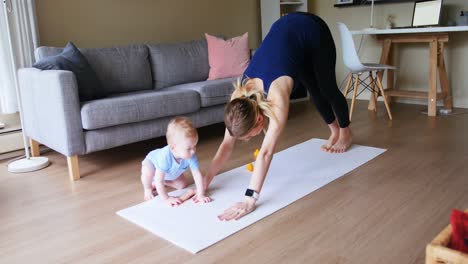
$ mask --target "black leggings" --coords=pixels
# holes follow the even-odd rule
[[[299,77],[297,85],[306,87],[310,95],[311,100],[315,103],[317,109],[324,120],[328,124],[333,123],[336,117],[341,128],[348,127],[350,123],[349,118],[349,112],[346,99],[338,88],[336,81],[335,69],[336,63],[336,50],[333,38],[328,27],[324,21],[317,17],[313,16],[321,25],[320,43],[320,47],[312,50],[310,54],[306,54],[307,58],[307,63]]]

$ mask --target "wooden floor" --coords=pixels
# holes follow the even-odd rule
[[[394,121],[388,122],[383,105],[379,105],[379,113],[375,115],[367,111],[365,102],[359,102],[355,111],[352,125],[356,144],[389,149],[388,151],[344,176],[256,223],[195,255],[189,253],[117,216],[116,211],[141,202],[143,195],[139,179],[140,162],[147,152],[164,144],[164,139],[151,140],[87,155],[80,158],[80,168],[84,178],[74,183],[68,181],[66,159],[54,151],[45,154],[53,162],[49,167],[38,172],[23,174],[9,174],[6,169],[6,162],[0,163],[0,263],[7,263],[257,263],[424,263],[425,245],[448,224],[450,211],[454,208],[468,208],[468,114],[430,118],[420,113],[426,107],[398,104],[392,106]],[[326,138],[329,132],[313,107],[305,101],[294,104],[278,150],[300,143],[311,138]],[[198,151],[202,169],[207,167],[222,138],[223,126],[216,125],[198,130],[201,135]],[[225,170],[249,163],[252,151],[261,145],[261,137],[246,143],[239,143]],[[192,225],[188,216],[186,225]]]

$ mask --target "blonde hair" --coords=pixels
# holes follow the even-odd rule
[[[241,82],[239,78],[234,85],[235,89],[231,96],[231,101],[226,105],[224,117],[225,125],[231,136],[238,138],[247,134],[256,124],[259,113],[260,114],[276,121],[277,119],[272,109],[272,103],[266,100],[264,92],[255,86],[255,82],[251,79],[246,78]]]
[[[172,144],[176,143],[174,141],[177,135],[179,135],[183,136],[187,138],[191,138],[198,137],[198,134],[196,129],[193,125],[192,121],[189,118],[185,117],[174,117],[169,123],[167,128],[166,137],[168,144]]]

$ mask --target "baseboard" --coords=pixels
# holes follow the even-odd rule
[[[5,124],[5,128],[0,128],[0,136],[7,133],[16,132],[21,131],[21,125],[19,115],[18,113],[14,113],[12,114],[0,114],[0,122]]]
[[[24,148],[23,143],[22,133],[20,130],[19,132],[15,132],[5,133],[0,135],[0,154],[14,151],[23,149]]]
[[[0,153],[0,161],[12,159],[21,157],[25,156],[25,153],[23,148],[19,150],[16,150],[4,153]],[[42,155],[52,150],[46,146],[40,145],[39,150],[40,150],[40,154]]]

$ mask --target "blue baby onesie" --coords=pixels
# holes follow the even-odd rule
[[[186,160],[181,158],[180,163],[176,161],[168,145],[163,148],[157,149],[150,152],[145,158],[151,162],[155,167],[155,168],[160,170],[165,173],[165,180],[174,180],[177,178],[190,167],[191,170],[198,169],[199,165],[198,160],[195,154],[193,155],[191,159]]]

